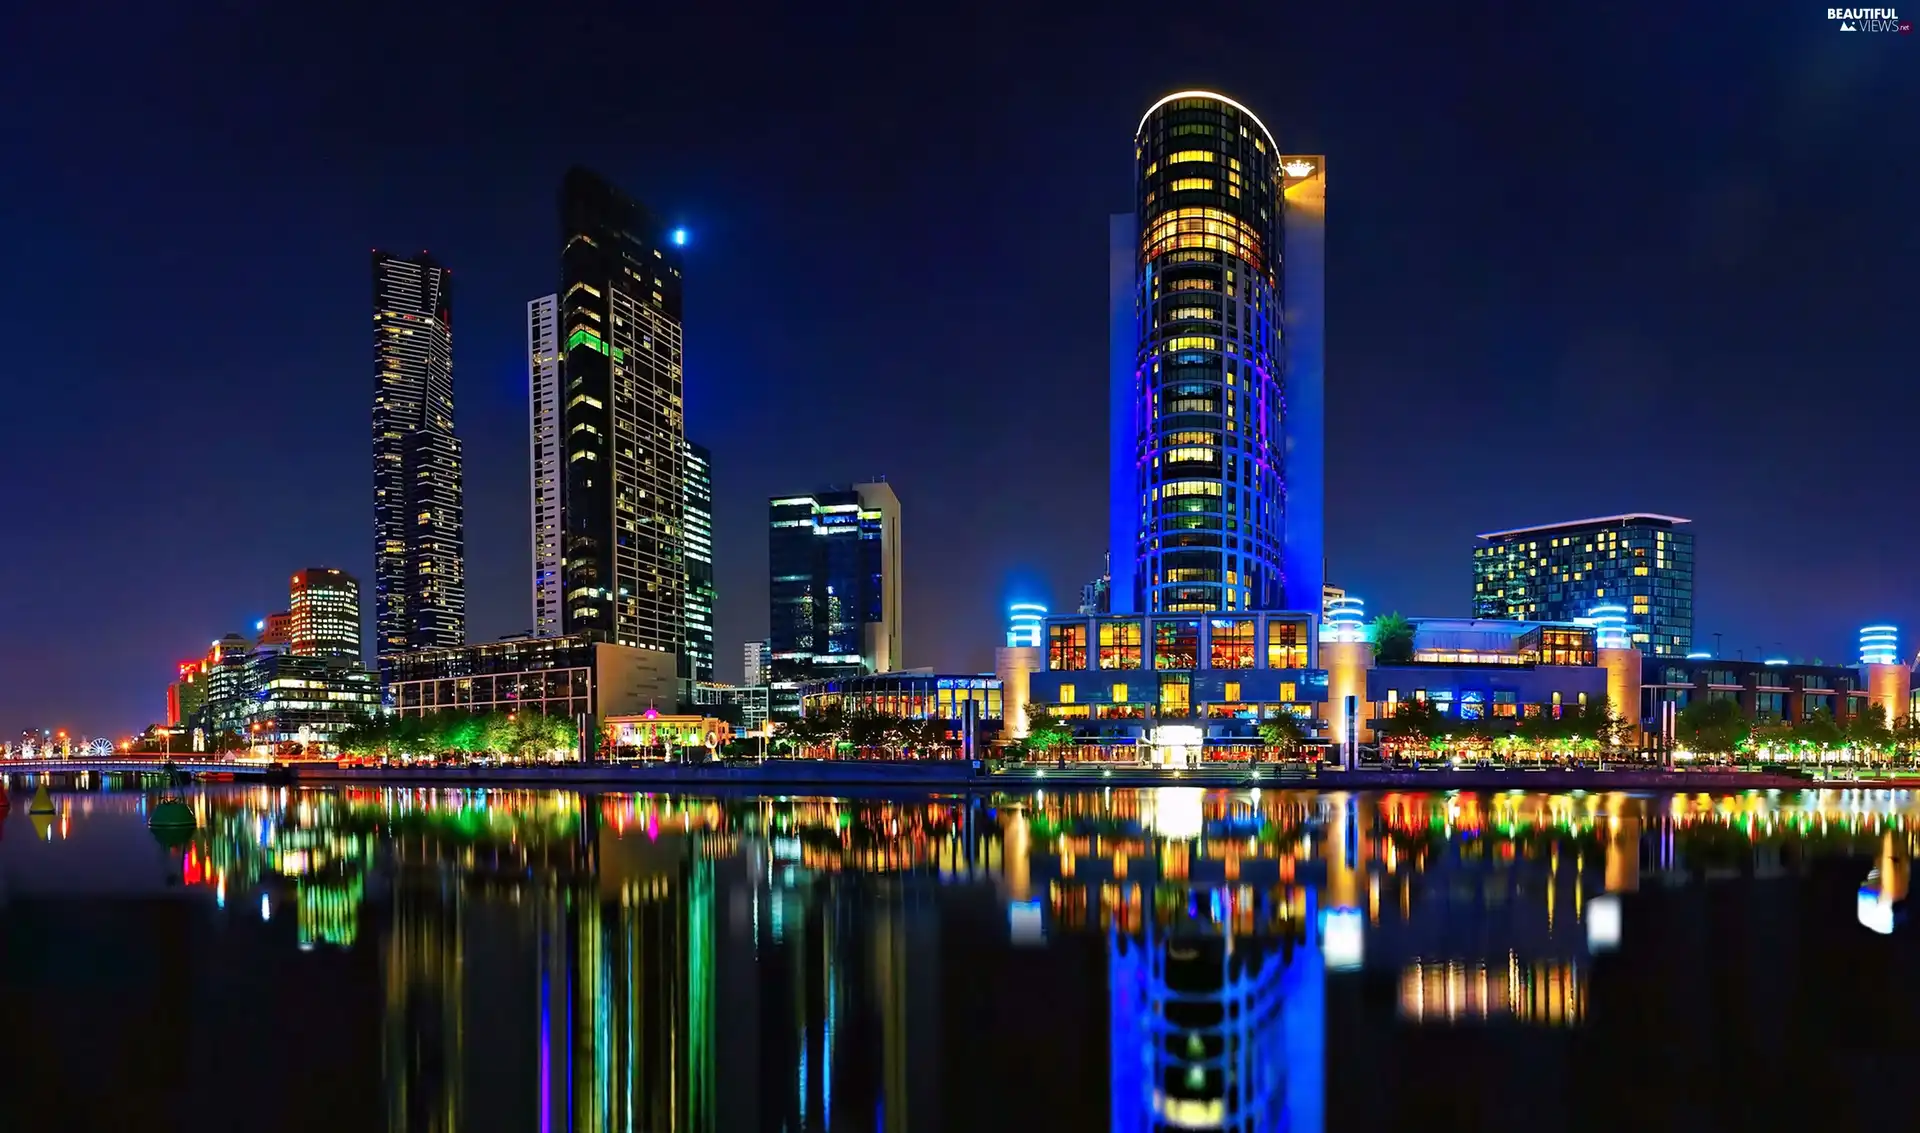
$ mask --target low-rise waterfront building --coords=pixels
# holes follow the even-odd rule
[[[405,716],[452,710],[477,714],[524,711],[581,718],[639,714],[676,704],[676,656],[670,652],[592,641],[578,634],[549,637],[524,637],[483,644],[431,649],[389,656],[387,693],[394,709]]]
[[[718,706],[736,706],[740,715],[739,727],[742,732],[759,732],[763,730],[768,718],[770,689],[766,686],[733,685],[717,682],[701,682],[694,687],[692,701],[695,706],[707,707]]]
[[[242,734],[251,746],[270,752],[283,751],[282,745],[297,745],[303,755],[329,752],[338,733],[372,718],[381,701],[376,677],[354,658],[265,651],[254,654],[251,663],[256,699],[242,718]]]
[[[1643,720],[1658,721],[1668,703],[1676,714],[1694,703],[1717,700],[1735,701],[1748,721],[1804,721],[1822,710],[1843,724],[1866,710],[1868,694],[1860,673],[1852,667],[1791,662],[1787,660],[1731,660],[1708,657],[1662,658],[1649,664],[1640,707]]]
[[[664,714],[651,710],[640,714],[607,716],[603,725],[612,754],[617,758],[668,758],[683,757],[688,753],[697,753],[704,758],[710,758],[734,737],[732,726],[722,719],[695,714]]]
[[[1080,754],[1088,758],[1146,759],[1171,767],[1211,758],[1244,758],[1259,741],[1259,722],[1286,713],[1302,719],[1310,729],[1326,726],[1321,715],[1327,700],[1327,672],[1312,665],[1318,618],[1315,613],[1248,611],[1211,614],[1065,615],[1047,619],[1041,669],[1028,674],[1028,699],[1053,717],[1070,723],[1082,741]]]
[[[833,712],[886,715],[918,720],[939,719],[946,723],[950,736],[962,735],[969,712],[981,732],[999,733],[1005,714],[1002,680],[990,676],[937,674],[930,671],[909,671],[845,677],[806,684],[801,688],[800,703],[804,717]]]

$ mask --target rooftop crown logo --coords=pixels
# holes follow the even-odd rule
[[[1296,160],[1283,163],[1281,167],[1284,173],[1292,177],[1306,177],[1314,171],[1314,164],[1304,161]]]
[[[1849,9],[1831,8],[1826,10],[1829,22],[1837,21],[1841,32],[1886,32],[1911,33],[1912,22],[1900,20],[1896,9],[1866,8]]]

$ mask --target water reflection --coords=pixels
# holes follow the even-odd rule
[[[256,925],[256,948],[366,959],[366,963],[283,973],[367,1010],[346,1032],[377,1055],[388,1130],[978,1130],[1044,1111],[1052,1128],[1322,1130],[1328,1123],[1330,991],[1342,979],[1385,983],[1393,1028],[1579,1028],[1607,981],[1595,958],[1632,945],[1639,890],[1796,875],[1825,855],[1872,861],[1858,921],[1890,933],[1903,900],[1920,810],[1904,791],[1688,796],[1210,792],[1192,788],[910,799],[730,798],[503,790],[238,788],[193,794],[199,832],[175,848],[141,840],[144,799],[134,794],[58,794],[56,815],[0,822],[0,897],[17,916],[76,893],[103,900],[168,891],[204,905],[221,934]]]

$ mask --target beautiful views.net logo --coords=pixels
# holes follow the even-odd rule
[[[1829,22],[1837,22],[1841,32],[1885,32],[1912,33],[1912,22],[1899,19],[1896,9],[1866,8],[1851,9],[1831,8],[1826,11]]]

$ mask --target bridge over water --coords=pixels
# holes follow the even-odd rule
[[[197,774],[230,774],[240,777],[264,776],[270,768],[266,764],[225,762],[217,760],[200,760],[129,757],[78,757],[63,759],[21,759],[0,761],[0,775],[60,774],[65,775],[86,773],[105,774],[157,774],[165,772],[170,761],[179,771]]]

